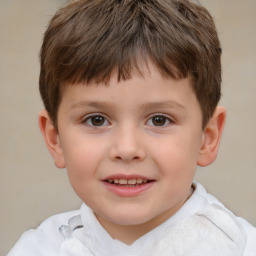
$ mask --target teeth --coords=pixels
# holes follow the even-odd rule
[[[128,179],[128,184],[132,184],[133,185],[137,183],[136,179],[130,179],[129,181]]]
[[[128,181],[124,179],[119,179],[119,184],[124,185],[126,185]]]
[[[127,179],[129,180],[125,179],[108,179],[108,182],[113,184],[126,185],[128,184],[129,185],[143,184],[142,183],[144,184],[148,182],[149,181],[145,179],[141,179],[139,178],[137,179]]]

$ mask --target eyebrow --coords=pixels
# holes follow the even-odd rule
[[[142,108],[167,108],[165,107],[170,108],[177,108],[183,110],[185,110],[185,106],[175,101],[173,101],[167,100],[169,101],[157,102],[152,102],[146,103],[142,105]]]
[[[81,101],[76,103],[72,105],[71,104],[71,109],[79,108],[88,107],[97,107],[95,108],[99,107],[103,108],[112,106],[112,104],[105,102],[88,101],[87,101]]]
[[[183,110],[185,110],[185,107],[181,104],[175,101],[171,101],[167,100],[169,101],[157,102],[150,102],[142,104],[141,108],[145,109],[152,108],[177,108]],[[113,107],[115,106],[111,103],[98,101],[81,101],[71,105],[71,109],[88,107],[103,108]]]

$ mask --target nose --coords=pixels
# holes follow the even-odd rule
[[[130,127],[126,127],[120,128],[116,130],[113,134],[111,146],[110,151],[110,158],[114,161],[122,161],[127,162],[136,161],[140,161],[144,160],[146,154],[143,142],[142,135],[139,130],[139,129],[134,127]]]

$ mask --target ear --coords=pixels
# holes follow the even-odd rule
[[[224,107],[222,107],[218,106],[215,111],[212,117],[207,124],[203,132],[201,148],[200,149],[199,155],[197,163],[200,166],[207,166],[211,164],[216,159],[221,138],[225,122],[226,116],[226,111]]]
[[[45,141],[46,145],[54,160],[56,167],[60,168],[64,168],[65,166],[65,160],[63,154],[63,153],[59,139],[58,133],[55,127],[54,126],[52,121],[47,111],[45,110],[44,110],[39,113],[39,126]]]

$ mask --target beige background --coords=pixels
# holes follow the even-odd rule
[[[62,0],[0,0],[0,142],[0,162],[1,166],[0,179],[0,255],[5,255],[19,237],[25,230],[36,226],[49,216],[64,211],[80,207],[80,201],[70,187],[64,170],[55,169],[52,159],[47,151],[37,125],[37,114],[42,107],[38,91],[38,78],[39,70],[38,57],[42,36],[48,21],[57,8],[66,1]],[[218,159],[212,166],[198,169],[197,179],[203,183],[211,193],[215,195],[239,216],[243,216],[256,226],[256,75],[256,0],[202,0],[212,13],[215,18],[223,48],[223,96],[221,104],[228,109],[228,118]]]

